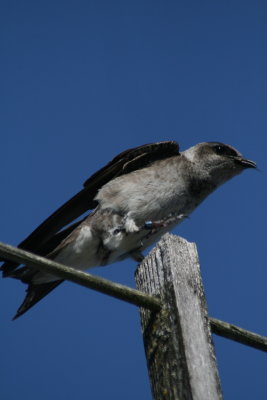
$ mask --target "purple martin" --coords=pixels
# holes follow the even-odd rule
[[[77,269],[85,270],[92,267],[103,266],[130,257],[139,262],[142,260],[142,251],[185,218],[215,189],[247,168],[256,168],[256,163],[246,159],[234,147],[218,142],[207,142],[198,144],[180,153],[179,147],[175,140],[144,145],[124,151],[88,179],[84,184],[84,188],[57,210],[39,226],[21,243],[19,247]],[[32,267],[22,266],[15,262],[7,261],[2,265],[3,276],[19,279],[28,285],[26,297],[13,319],[19,317],[61,283],[61,279]],[[89,210],[93,210],[89,215],[77,222],[72,222]]]

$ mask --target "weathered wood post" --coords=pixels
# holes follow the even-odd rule
[[[152,312],[147,309],[141,308],[141,318],[145,350],[154,400],[213,400],[222,399],[222,394],[208,319],[206,302],[200,275],[200,270],[196,246],[177,236],[166,234],[141,264],[136,273],[137,288],[151,295],[159,297],[163,304],[162,310],[158,312]]]

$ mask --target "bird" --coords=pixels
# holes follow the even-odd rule
[[[64,204],[34,230],[18,247],[79,270],[86,270],[93,267],[108,265],[126,258],[131,258],[139,263],[143,258],[143,250],[155,242],[165,233],[184,220],[207,196],[224,183],[248,168],[256,168],[256,163],[243,157],[241,153],[232,146],[219,142],[205,142],[197,144],[180,153],[179,144],[175,141],[163,141],[143,145],[123,151],[102,168],[85,181],[83,189]],[[13,261],[4,260],[1,268],[3,276],[17,279],[28,285],[25,298],[12,319],[18,318],[32,307],[61,283],[62,279],[33,267],[23,266]],[[87,217],[82,215],[89,210]]]

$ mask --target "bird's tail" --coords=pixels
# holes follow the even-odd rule
[[[0,268],[4,277],[9,277],[17,279],[28,285],[26,297],[14,317],[14,320],[23,314],[38,302],[61,283],[63,280],[57,280],[38,284],[34,282],[34,277],[39,271],[26,266],[22,267],[18,266],[21,264],[12,261],[0,259],[5,262]],[[54,235],[37,248],[26,248],[23,241],[19,246],[19,247],[29,251],[33,251],[37,254],[44,256],[48,255],[85,219],[81,219],[83,220],[76,222],[63,230]]]
[[[17,279],[24,283],[28,284],[26,291],[26,295],[24,300],[18,309],[13,319],[14,320],[21,316],[49,293],[61,283],[64,281],[62,280],[58,280],[37,284],[33,282],[33,278],[37,271],[26,266],[15,270],[8,276]]]

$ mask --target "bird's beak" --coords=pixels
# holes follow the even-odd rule
[[[238,163],[242,165],[243,168],[257,168],[257,167],[256,163],[250,160],[245,159],[241,157],[237,157],[235,158]]]

